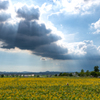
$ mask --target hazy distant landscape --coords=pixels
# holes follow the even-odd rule
[[[53,72],[48,71],[44,72],[26,72],[28,71],[20,72],[0,72],[0,76],[3,77],[27,77],[25,76],[30,77],[35,77],[33,76],[38,77],[44,77],[43,75],[45,75],[45,77],[54,77],[55,75],[55,77],[60,76],[68,76],[73,77],[71,76],[78,77],[99,77],[100,79],[100,73],[99,66],[94,66],[94,71],[90,71],[88,70],[85,72],[82,68],[81,72],[57,72],[51,71]]]

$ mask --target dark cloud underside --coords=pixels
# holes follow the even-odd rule
[[[18,32],[16,33],[20,34],[32,36],[45,36],[45,35],[50,33],[52,31],[50,29],[46,29],[45,25],[44,24],[40,24],[40,26],[36,21],[32,22],[26,21],[21,21],[19,24],[18,28]]]
[[[3,22],[10,18],[12,16],[10,14],[2,13],[0,13],[0,22]]]
[[[49,44],[58,40],[61,39],[60,37],[52,34],[48,34],[52,31],[47,29],[46,29],[45,25],[41,24],[43,25],[40,25],[35,22],[30,22],[22,21],[18,24],[18,29],[16,33],[16,25],[15,27],[11,25],[7,24],[9,25],[5,24],[0,24],[0,39],[4,41],[7,45],[2,47],[5,48],[13,48],[17,47],[21,49],[33,50],[37,47],[42,45]],[[37,25],[37,26],[34,27],[34,25],[32,26],[33,23]],[[42,31],[39,32],[38,30],[41,30],[41,26],[42,27]],[[20,24],[20,23],[24,26],[22,28]],[[37,28],[37,30],[33,29],[36,28]],[[26,28],[27,26],[29,28]],[[31,23],[31,27],[30,25]],[[26,27],[24,27],[25,25]],[[27,30],[29,31],[26,31]]]
[[[17,47],[23,50],[29,50],[33,52],[35,54],[41,56],[49,57],[55,59],[58,57],[59,60],[59,57],[64,55],[64,53],[68,52],[68,50],[61,47],[54,43],[55,42],[61,39],[61,37],[55,34],[51,34],[52,32],[52,30],[46,28],[45,24],[40,24],[36,21],[34,20],[38,20],[39,22],[40,11],[39,13],[39,8],[38,8],[23,6],[23,7],[19,9],[16,11],[17,15],[17,17],[22,18],[24,18],[23,22],[22,19],[19,23],[13,24],[15,25],[5,22],[7,23],[1,23],[8,20],[8,19],[12,16],[6,13],[1,13],[0,16],[0,41],[4,42],[3,43],[2,49],[3,48],[9,49]],[[7,9],[9,4],[8,1],[0,1],[0,9]]]
[[[34,20],[34,19],[38,20],[40,15],[39,10],[38,8],[33,8],[35,7],[28,8],[27,6],[23,6],[23,7],[17,10],[17,17],[25,18],[27,20]]]
[[[39,55],[45,57],[49,57],[55,59],[67,59],[67,56],[69,60],[70,57],[65,55],[67,52],[68,54],[68,52],[67,48],[64,48],[54,43],[51,44],[47,45],[44,45],[37,48],[34,50],[36,52],[33,54]]]
[[[11,16],[5,13],[4,14],[0,14],[0,41],[4,42],[3,46],[1,47],[4,48],[9,49],[17,47],[23,50],[29,50],[33,52],[33,53],[37,55],[49,57],[54,59],[65,54],[68,50],[61,47],[54,43],[55,42],[61,39],[61,37],[55,34],[51,34],[52,32],[52,30],[46,28],[45,24],[40,24],[36,21],[31,21],[34,20],[39,20],[39,14],[40,16],[39,10],[38,8],[23,6],[22,8],[18,9],[16,13],[17,13],[17,17],[22,18],[24,18],[24,20],[19,22],[14,25],[11,24],[6,22],[7,23],[1,23],[6,20]]]
[[[0,10],[4,10],[8,9],[9,3],[8,1],[0,1]]]

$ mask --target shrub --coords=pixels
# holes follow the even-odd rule
[[[4,77],[4,74],[1,74],[1,77]]]

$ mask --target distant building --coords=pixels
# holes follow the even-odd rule
[[[34,74],[31,74],[31,76],[34,76]]]
[[[25,76],[23,75],[22,73],[21,77]]]
[[[76,73],[72,73],[73,76],[77,76],[77,74]]]
[[[30,74],[26,75],[22,75],[25,77],[31,77],[35,75],[33,74]]]

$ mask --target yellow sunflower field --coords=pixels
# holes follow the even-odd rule
[[[0,78],[0,100],[100,100],[100,79],[98,78],[76,78],[64,77],[61,77],[57,78]]]

